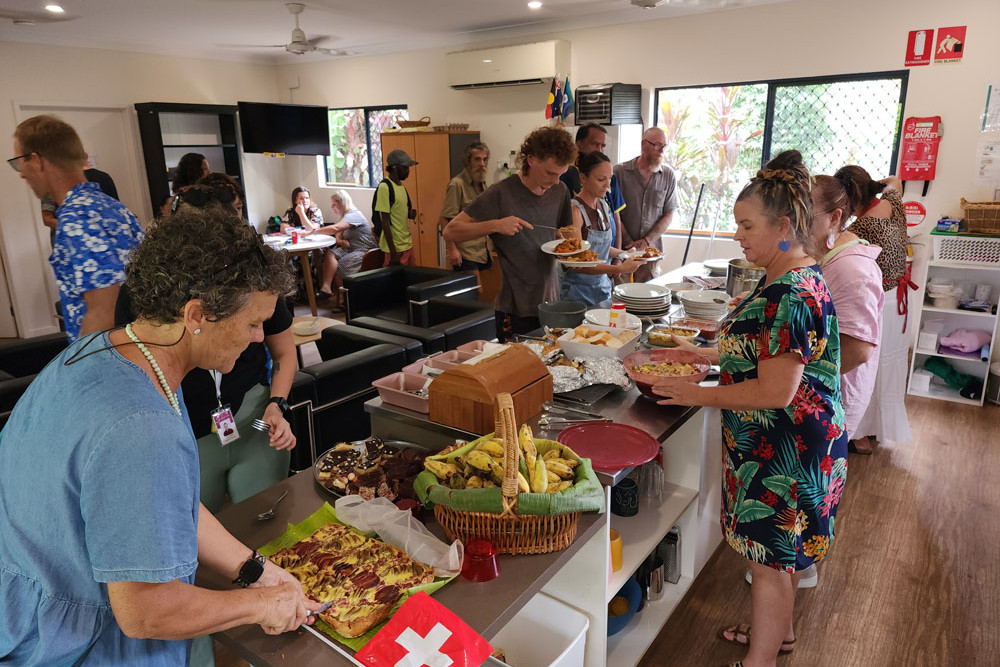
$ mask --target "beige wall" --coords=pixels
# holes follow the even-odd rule
[[[18,105],[119,107],[127,109],[133,134],[135,161],[141,172],[143,163],[133,105],[142,101],[234,104],[238,99],[276,101],[273,68],[222,62],[107,51],[44,47],[18,43],[0,43],[0,145],[13,156],[11,139],[19,117]],[[0,170],[0,244],[20,337],[30,337],[57,330],[52,315],[52,304],[58,297],[47,261],[49,250],[48,231],[41,227],[37,199],[12,169]],[[248,206],[251,217],[271,215],[275,204],[269,184],[277,182],[284,192],[284,175],[280,164],[257,156],[246,156],[244,167],[249,184]],[[134,210],[144,223],[151,216],[144,171],[140,178],[143,200]]]
[[[958,198],[992,199],[991,189],[973,187],[974,154],[987,83],[1000,83],[1000,40],[995,39],[993,27],[1000,24],[1000,3],[990,0],[960,0],[947,4],[934,1],[803,1],[621,26],[536,36],[521,42],[554,37],[571,41],[573,57],[571,77],[574,86],[609,81],[640,83],[645,88],[901,69],[908,30],[968,24],[966,55],[962,63],[911,69],[905,115],[942,115],[946,129],[939,157],[938,177],[925,200],[929,218],[924,230],[943,213],[958,215]],[[14,105],[21,101],[128,106],[143,100],[233,104],[237,99],[345,106],[407,103],[412,119],[429,114],[435,123],[469,122],[492,148],[494,159],[503,159],[530,129],[543,123],[542,107],[547,91],[542,85],[456,92],[446,86],[444,64],[445,48],[376,57],[307,62],[273,68],[91,50],[52,49],[0,43],[0,133],[9,136],[14,127]],[[0,229],[3,233],[3,250],[22,336],[50,322],[37,285],[48,250],[33,231],[35,204],[14,174],[7,169],[0,178]],[[245,164],[252,220],[285,210],[287,194],[296,183],[317,186],[316,160],[296,156],[279,160],[246,155]],[[679,263],[683,240],[670,244],[666,269]],[[730,244],[715,242],[713,256],[734,256],[739,252]],[[367,213],[370,191],[355,193],[356,204]],[[691,257],[703,259],[707,243],[697,241]],[[326,192],[314,190],[315,199],[329,212]],[[299,88],[290,92],[285,83],[298,76]]]

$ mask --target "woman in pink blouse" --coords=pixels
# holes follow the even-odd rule
[[[846,417],[846,426],[849,438],[864,437],[856,431],[867,408],[873,392],[878,365],[884,299],[883,274],[876,261],[882,251],[879,247],[870,245],[846,228],[853,207],[844,184],[835,177],[820,175],[814,178],[812,193],[814,253],[820,264],[838,316],[841,354],[842,399]]]

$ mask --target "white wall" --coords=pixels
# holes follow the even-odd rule
[[[974,153],[987,82],[1000,82],[1000,44],[992,30],[1000,21],[1000,4],[992,0],[960,0],[946,4],[931,0],[839,1],[802,1],[605,28],[535,36],[522,42],[556,37],[571,41],[573,57],[571,81],[574,86],[611,81],[639,83],[645,88],[901,69],[908,30],[968,24],[966,55],[962,63],[913,68],[910,75],[905,115],[942,115],[946,129],[939,156],[938,177],[924,201],[929,213],[923,232],[943,213],[958,214],[958,199],[992,199],[992,189],[973,187]],[[233,104],[237,99],[348,106],[407,103],[411,119],[430,114],[434,124],[468,121],[491,147],[494,161],[505,157],[533,127],[543,124],[544,85],[455,92],[446,86],[444,62],[445,48],[376,57],[335,59],[273,68],[91,50],[59,49],[0,43],[0,133],[10,136],[14,128],[13,104],[24,100],[129,106],[138,101],[175,101]],[[51,321],[34,283],[45,265],[45,254],[30,229],[36,205],[9,169],[0,178],[0,232],[22,336]],[[292,157],[279,160],[247,155],[244,162],[252,221],[285,211],[287,195],[296,183],[316,187],[319,178],[313,158]],[[667,269],[679,263],[684,241],[678,238],[668,247]],[[714,256],[736,256],[732,243],[715,242]],[[370,191],[353,192],[358,207],[368,214]],[[707,242],[696,240],[690,258],[703,259]],[[314,198],[329,213],[327,192],[313,189]],[[296,75],[300,86],[292,92],[283,85]]]
[[[277,101],[274,72],[270,67],[108,51],[35,46],[21,43],[0,43],[0,137],[12,157],[12,136],[17,124],[19,104],[116,107],[128,109],[132,122],[135,157],[141,171],[143,163],[133,105],[137,102],[175,102],[233,104],[239,99]],[[38,202],[25,183],[9,168],[0,169],[0,244],[20,337],[30,337],[58,330],[54,321],[52,303],[57,299],[47,258],[50,251],[47,230],[41,229]],[[284,176],[279,164],[249,155],[243,162],[248,182],[248,207],[252,220],[272,214],[276,196],[270,185],[277,182],[284,192]],[[144,172],[140,178],[144,199],[135,212],[144,222],[149,218],[150,205]],[[89,149],[100,154],[99,147]]]

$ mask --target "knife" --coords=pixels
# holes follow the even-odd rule
[[[309,612],[309,616],[316,616],[326,611],[333,605],[333,601],[329,601],[324,603],[317,609]]]

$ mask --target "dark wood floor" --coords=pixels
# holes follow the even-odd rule
[[[1000,407],[980,408],[911,397],[906,401],[915,441],[881,445],[872,456],[850,455],[847,488],[837,516],[837,536],[828,559],[820,566],[820,586],[798,592],[795,624],[798,640],[794,652],[777,660],[782,667],[978,666],[1000,665],[1000,425]],[[740,659],[745,651],[715,639],[717,628],[730,623],[750,621],[750,587],[744,582],[745,561],[725,545],[720,547],[640,664],[644,667],[714,667]]]
[[[881,444],[873,456],[850,455],[848,485],[838,515],[836,540],[828,558],[821,567],[819,587],[798,592],[795,626],[799,640],[793,653],[778,659],[780,667],[893,667],[898,666],[971,667],[1000,666],[1000,406],[979,408],[910,397],[907,402],[914,442]],[[725,544],[718,549],[640,664],[644,667],[716,667],[742,658],[742,650],[715,639],[716,630],[724,624],[750,621],[750,588],[744,581],[745,562]],[[228,653],[219,652],[219,667],[246,665]]]

